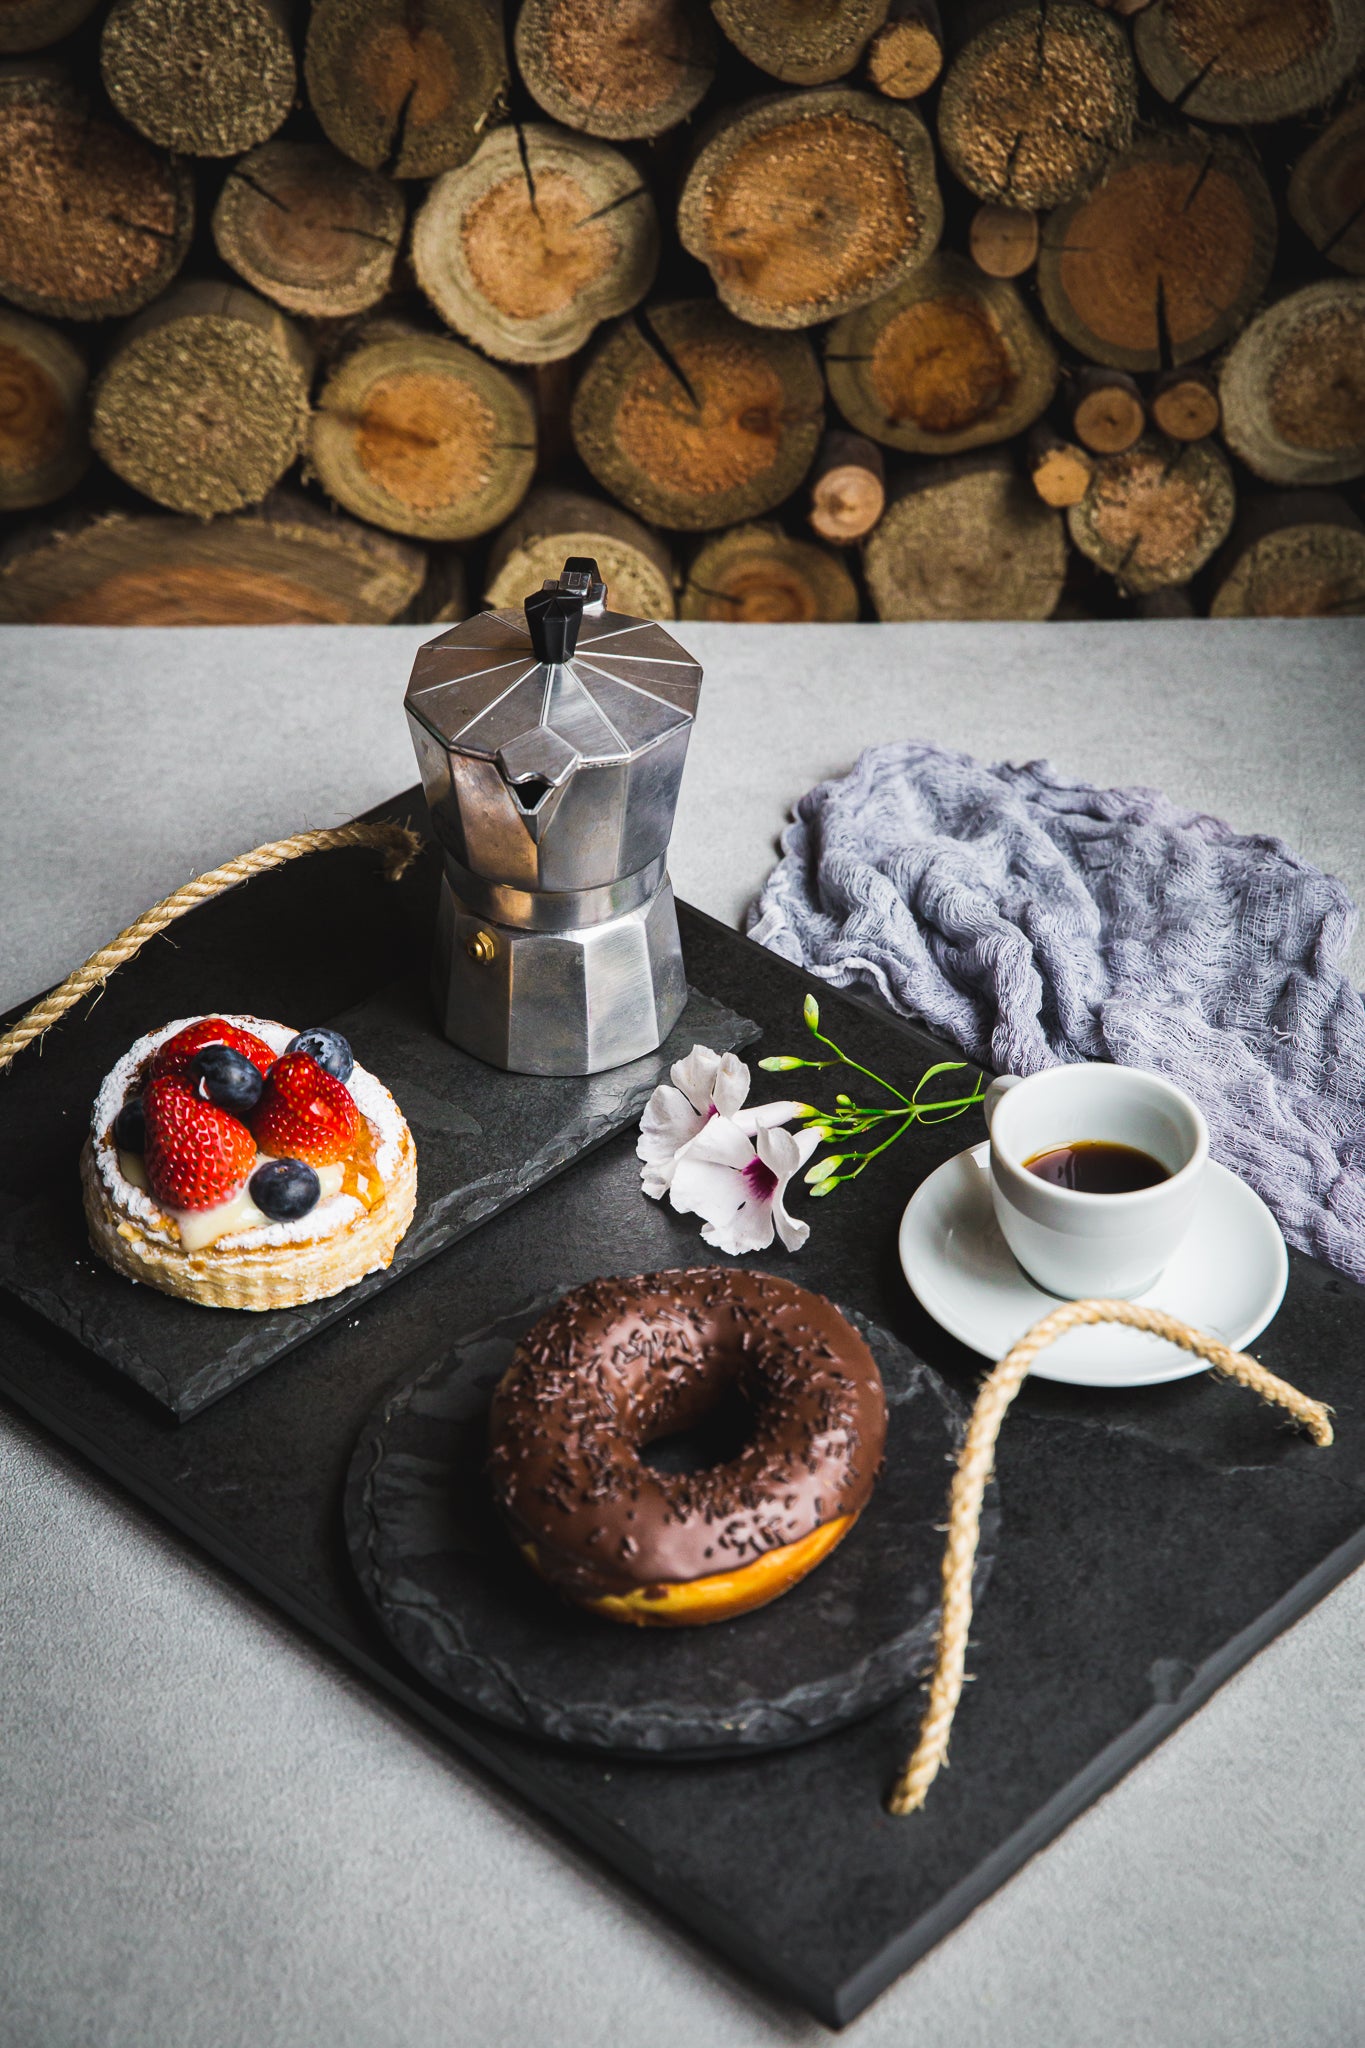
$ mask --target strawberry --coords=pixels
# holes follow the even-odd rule
[[[268,1073],[277,1056],[262,1040],[219,1017],[207,1017],[185,1028],[163,1044],[153,1057],[151,1070],[153,1075],[169,1074],[183,1077],[194,1054],[207,1045],[217,1043],[225,1044],[251,1061],[262,1074]]]
[[[296,1158],[315,1166],[336,1162],[354,1150],[361,1128],[360,1114],[347,1087],[305,1053],[285,1054],[274,1063],[250,1122],[261,1150],[279,1157]]]
[[[174,1075],[154,1075],[143,1094],[146,1124],[145,1169],[152,1192],[170,1208],[187,1211],[208,1209],[228,1200],[244,1185],[256,1162],[256,1143],[244,1125],[225,1111],[199,1099],[183,1081]]]

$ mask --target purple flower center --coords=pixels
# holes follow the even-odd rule
[[[762,1203],[770,1202],[778,1189],[778,1176],[756,1155],[741,1170],[741,1175],[752,1198]]]

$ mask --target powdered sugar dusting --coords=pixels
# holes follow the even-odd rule
[[[92,1108],[91,1137],[96,1168],[113,1202],[151,1238],[169,1246],[178,1242],[168,1229],[166,1214],[151,1194],[135,1187],[122,1173],[111,1134],[113,1122],[132,1091],[135,1078],[160,1045],[201,1018],[189,1017],[174,1021],[138,1039],[105,1078]],[[356,1196],[338,1193],[324,1198],[305,1216],[257,1225],[216,1239],[212,1251],[249,1251],[324,1238],[341,1230],[364,1210]],[[375,1075],[357,1063],[346,1086],[376,1135],[375,1166],[380,1179],[387,1185],[398,1171],[405,1122],[391,1094]],[[296,1034],[294,1030],[271,1020],[225,1012],[211,1013],[262,1039],[278,1056]]]

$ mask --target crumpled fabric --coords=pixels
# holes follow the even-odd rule
[[[1272,836],[1239,834],[1218,818],[1180,809],[1148,788],[1104,789],[1064,776],[1046,762],[986,765],[970,756],[911,741],[869,748],[847,776],[820,784],[797,803],[775,867],[748,922],[751,937],[833,985],[869,989],[991,1070],[1026,1075],[1060,1063],[1102,1059],[1167,1075],[1195,1099],[1209,1123],[1213,1156],[1253,1186],[1273,1212],[1290,1244],[1365,1282],[1365,1006],[1343,967],[1356,913],[1344,888]]]

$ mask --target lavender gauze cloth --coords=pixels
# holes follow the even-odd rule
[[[1292,1244],[1365,1282],[1365,1005],[1342,968],[1356,913],[1343,887],[1271,836],[1240,835],[1219,819],[1183,810],[1148,788],[1104,789],[1064,777],[1046,763],[984,765],[967,755],[905,741],[867,749],[848,776],[819,785],[800,800],[749,926],[750,936],[831,983],[875,989],[896,1011],[919,1018],[986,1068],[1023,1075],[1064,1062],[1103,1059],[1165,1074],[1197,1100],[1209,1123],[1213,1155],[1261,1194]]]

